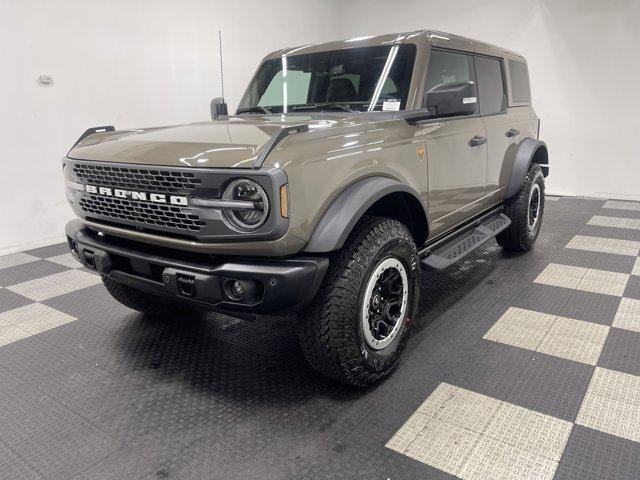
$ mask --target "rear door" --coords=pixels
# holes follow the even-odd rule
[[[486,193],[488,206],[501,200],[508,180],[506,176],[510,173],[504,161],[506,152],[510,145],[515,144],[518,137],[518,133],[513,125],[513,118],[507,112],[506,80],[504,67],[502,59],[484,56],[475,56],[475,63],[478,87],[479,106],[488,139],[487,144]]]
[[[483,198],[486,194],[487,143],[473,146],[468,143],[475,137],[482,139],[486,137],[483,123],[476,110],[475,114],[463,117],[441,118],[421,124],[426,144],[428,168],[428,205],[432,235],[436,236],[464,221],[482,210]],[[426,92],[439,84],[475,81],[475,75],[472,54],[448,50],[432,49],[428,63]]]

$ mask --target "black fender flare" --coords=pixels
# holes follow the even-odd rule
[[[512,198],[517,194],[521,187],[527,172],[535,156],[536,162],[541,165],[544,176],[548,176],[549,170],[548,150],[546,144],[542,141],[526,137],[519,145],[516,151],[506,193],[504,198]]]
[[[356,224],[367,210],[379,200],[390,193],[407,193],[419,200],[419,195],[410,187],[396,180],[386,177],[369,177],[357,181],[344,190],[325,212],[303,252],[310,253],[325,253],[340,249],[343,245]]]

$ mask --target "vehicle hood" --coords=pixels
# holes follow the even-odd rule
[[[69,151],[68,157],[73,159],[162,166],[185,166],[209,168],[251,168],[254,161],[276,133],[284,127],[298,125],[307,125],[310,133],[320,130],[332,130],[339,127],[351,126],[370,121],[360,116],[344,115],[340,116],[314,115],[287,115],[251,116],[234,116],[223,120],[164,127],[108,132],[91,135]]]

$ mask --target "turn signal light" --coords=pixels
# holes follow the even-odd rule
[[[280,210],[282,218],[289,218],[289,206],[288,189],[288,185],[285,184],[280,187]]]

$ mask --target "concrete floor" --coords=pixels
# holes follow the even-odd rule
[[[559,478],[640,478],[640,203],[568,198],[548,198],[545,222],[535,250],[524,255],[505,254],[493,243],[445,272],[424,272],[420,320],[396,374],[368,392],[349,389],[318,376],[302,361],[290,319],[262,318],[250,323],[216,315],[197,314],[170,319],[146,318],[112,301],[95,275],[78,268],[62,244],[0,258],[0,479],[292,479]]]

